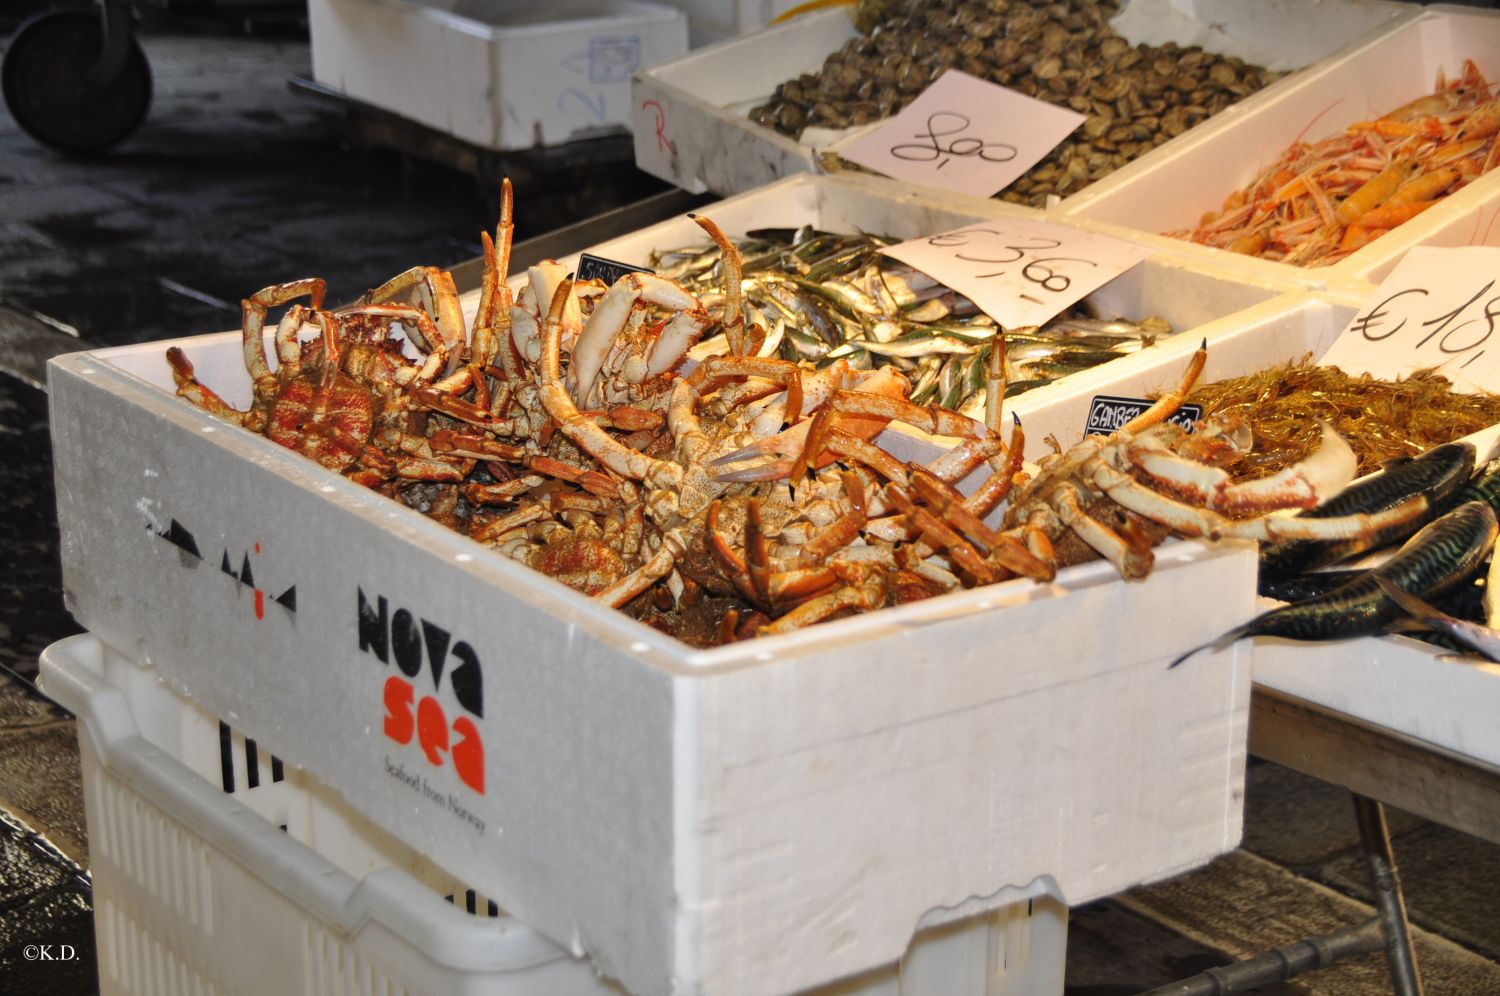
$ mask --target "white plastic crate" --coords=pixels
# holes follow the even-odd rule
[[[590,996],[623,992],[581,960],[551,943],[374,826],[328,787],[278,759],[164,685],[152,669],[130,661],[89,634],[54,643],[41,657],[42,688],[77,715],[92,870],[101,993],[209,992],[329,995],[342,992],[483,993],[489,996]],[[1023,903],[918,935],[900,963],[826,988],[814,996],[1018,996],[1061,991],[1067,910],[1053,900]]]
[[[630,74],[687,52],[687,19],[679,10],[645,0],[557,0],[539,5],[485,0],[308,0],[313,75],[317,81],[345,95],[487,149],[512,150],[554,145],[627,130],[631,123]]]
[[[1314,141],[1430,93],[1440,69],[1453,79],[1467,57],[1492,81],[1500,78],[1500,12],[1459,6],[1433,6],[1281,82],[1064,200],[1051,215],[1155,245],[1186,247],[1199,257],[1269,275],[1300,269],[1321,285],[1342,286],[1353,280],[1381,281],[1412,246],[1500,245],[1500,173],[1493,172],[1331,266],[1303,268],[1173,239],[1156,233],[1193,228],[1203,213],[1218,210],[1227,194],[1247,185],[1294,140]]]
[[[856,35],[847,7],[806,14],[766,30],[700,50],[636,75],[633,88],[634,140],[637,166],[688,191],[729,194],[749,190],[791,173],[818,171],[819,149],[752,123],[746,112],[769,98],[776,84],[820,69],[826,57]],[[1255,46],[1281,56],[1280,68],[1305,66],[1386,23],[1410,14],[1406,4],[1369,0],[1325,0],[1310,14],[1309,5],[1281,0],[1199,0],[1188,8],[1181,4],[1168,4],[1180,21],[1183,8],[1193,11],[1188,20],[1213,30],[1202,42],[1213,52],[1254,54]],[[1121,33],[1132,42],[1162,40],[1156,29],[1168,19],[1158,16],[1162,3],[1151,1],[1158,14],[1120,22]],[[1300,30],[1287,31],[1290,20],[1297,20]]]

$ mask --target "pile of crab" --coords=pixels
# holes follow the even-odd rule
[[[1406,507],[1368,517],[1306,518],[1264,514],[1273,509],[1311,507],[1352,478],[1355,458],[1332,432],[1310,460],[1263,481],[1233,484],[1218,466],[1251,443],[1244,426],[1216,422],[1191,435],[1166,422],[1203,366],[1201,349],[1177,388],[1120,430],[1026,465],[1019,420],[1005,439],[998,421],[1004,386],[998,366],[991,376],[985,421],[907,401],[908,382],[894,369],[858,370],[841,361],[818,368],[757,355],[766,333],[741,313],[739,262],[732,243],[706,218],[695,219],[722,248],[726,286],[722,315],[712,319],[697,299],[665,278],[629,273],[611,286],[575,280],[555,261],[537,265],[514,300],[505,279],[512,231],[507,185],[495,239],[484,236],[486,265],[477,313],[468,329],[451,278],[438,268],[415,267],[343,309],[324,308],[324,283],[316,278],[267,288],[244,302],[243,343],[254,399],[240,411],[198,380],[180,348],[167,351],[180,396],[412,507],[549,576],[696,646],[709,646],[1014,577],[1051,580],[1062,563],[1102,554],[1128,579],[1150,572],[1153,544],[1166,534],[1290,539],[1360,536],[1418,511]],[[901,460],[882,447],[881,435],[895,421],[947,444],[925,465]],[[690,353],[709,333],[722,334],[726,350],[701,349]],[[956,484],[983,468],[983,484],[963,495]],[[270,312],[287,307],[268,338]]]

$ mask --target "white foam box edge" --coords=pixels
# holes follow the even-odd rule
[[[1054,585],[1011,582],[814,627],[802,632],[698,653],[268,442],[218,421],[173,397],[160,343],[61,357],[51,365],[51,398],[66,604],[84,625],[250,736],[331,785],[381,826],[637,992],[757,993],[801,988],[896,960],[915,931],[1046,893],[1072,905],[1194,867],[1235,846],[1240,834],[1249,658],[1236,648],[1169,672],[1164,662],[1245,618],[1253,596],[1254,552],[1244,545],[1172,544],[1147,582],[1126,585],[1103,563],[1067,570]],[[242,365],[235,334],[178,341],[212,384]],[[1197,599],[1204,609],[1175,620],[1165,639],[1156,608]],[[456,776],[456,761],[473,777],[482,757],[483,793]],[[423,733],[407,734],[413,705]]]
[[[687,52],[687,19],[682,13],[664,5],[637,0],[603,0],[587,5],[588,17],[521,24],[492,23],[444,8],[440,0],[427,4],[402,0],[309,0],[309,25],[314,79],[345,95],[487,149],[517,149],[554,145],[626,129],[631,125],[630,75],[635,69],[671,60]]]
[[[1187,244],[1204,258],[1266,274],[1297,270],[1311,286],[1335,286],[1361,279],[1379,282],[1413,246],[1500,245],[1500,174],[1483,176],[1446,200],[1329,267],[1306,268],[1235,254],[1226,250],[1180,242],[1158,233],[1195,227],[1202,213],[1218,210],[1227,194],[1248,184],[1294,140],[1315,141],[1357,121],[1371,118],[1431,92],[1439,68],[1455,77],[1464,58],[1472,58],[1490,80],[1500,76],[1500,12],[1455,6],[1427,7],[1246,99],[1063,201],[1051,212],[1054,218],[1072,220],[1105,232],[1140,233],[1138,240],[1151,245]]]
[[[691,46],[695,49],[731,38],[764,29],[775,19],[802,5],[800,0],[663,0],[683,12],[688,16]]]
[[[690,53],[686,57],[636,74],[633,92],[636,163],[641,169],[692,192],[737,193],[792,172],[817,171],[819,150],[748,121],[748,108],[769,98],[775,86],[800,74],[819,70],[825,58],[856,34],[845,8],[810,13],[769,29]],[[1309,61],[1404,13],[1402,4],[1340,1],[1320,4],[1322,14],[1311,28],[1298,34],[1297,47]],[[1284,0],[1213,4],[1212,18],[1225,40],[1239,30],[1274,41],[1286,50],[1285,21],[1264,14],[1285,7]]]

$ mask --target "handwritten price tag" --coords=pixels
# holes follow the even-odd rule
[[[1414,248],[1395,267],[1319,363],[1339,367],[1350,373],[1365,373],[1384,378],[1404,376],[1419,368],[1436,367],[1461,391],[1500,390],[1500,248],[1472,247],[1454,248]]]
[[[842,157],[897,179],[987,197],[1005,188],[1050,151],[1085,120],[1084,116],[956,70],[948,70],[924,90],[913,102],[883,125],[838,149]]]
[[[883,249],[884,253],[912,266],[972,299],[981,310],[1006,327],[1042,324],[1072,304],[1155,252],[1144,246],[1044,222],[1019,219],[979,222],[942,234],[908,241]]]

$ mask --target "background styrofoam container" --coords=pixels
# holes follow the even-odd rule
[[[560,0],[543,4],[488,3],[483,0],[308,0],[313,78],[350,98],[378,107],[484,148],[511,150],[552,145],[618,131],[631,126],[630,77],[634,71],[678,57],[687,50],[687,19],[680,11],[642,0]]]
[[[1249,674],[1247,652],[1235,648],[1169,672],[1164,662],[1245,618],[1252,608],[1255,558],[1247,544],[1169,544],[1146,582],[1125,584],[1102,562],[1067,570],[1051,585],[1012,581],[704,652],[692,650],[260,437],[240,431],[173,397],[161,342],[53,360],[50,393],[66,604],[82,624],[242,731],[335,788],[391,834],[636,992],[756,993],[800,989],[895,961],[915,932],[1045,894],[1072,905],[1197,866],[1239,842]],[[455,777],[451,754],[387,737],[388,694],[404,677],[442,718],[426,726],[428,742],[483,743],[484,792],[474,792]],[[237,334],[178,340],[209,385],[244,377]],[[1161,604],[1199,604],[1163,632]],[[394,765],[421,774],[431,796],[391,776]],[[388,629],[397,667],[382,661],[372,640]],[[462,700],[452,685],[464,660],[469,665]]]
[[[710,44],[763,29],[778,17],[801,5],[804,0],[660,0],[665,4],[683,11],[688,16],[690,44],[695,49]]]
[[[1150,234],[1195,227],[1204,212],[1218,210],[1227,195],[1249,183],[1296,139],[1314,141],[1431,93],[1439,70],[1456,77],[1465,58],[1471,58],[1489,80],[1500,78],[1500,12],[1447,6],[1431,8],[1286,79],[1200,125],[1062,202],[1051,216],[1100,224],[1100,230]],[[1440,204],[1331,266],[1304,270],[1328,286],[1349,278],[1379,280],[1415,245],[1500,245],[1500,226],[1493,223],[1500,196],[1500,173],[1491,172]],[[1152,245],[1187,245],[1201,256],[1264,274],[1301,268],[1151,234],[1136,237]],[[1481,213],[1490,220],[1478,225]]]
[[[820,69],[826,57],[856,35],[846,7],[798,17],[758,33],[710,47],[636,75],[632,90],[636,163],[642,169],[697,194],[706,190],[727,194],[755,188],[788,173],[818,171],[818,149],[750,122],[746,112],[768,99],[777,84]],[[1305,65],[1410,12],[1405,4],[1359,0],[1331,0],[1312,6],[1281,0],[1205,0],[1192,6],[1189,20],[1215,29],[1206,46],[1215,51],[1270,49],[1286,52],[1292,65]],[[1143,41],[1132,32],[1157,29],[1155,15],[1123,22],[1123,35],[1133,42]],[[1300,25],[1294,32],[1287,29],[1293,19]]]
[[[955,197],[928,190],[913,191],[870,177],[849,175],[825,176],[802,174],[698,209],[696,214],[714,220],[732,239],[756,228],[813,226],[833,233],[862,231],[904,239],[937,233],[987,218],[1042,218],[1038,211],[1001,202]],[[1104,318],[1160,316],[1181,334],[1169,338],[1196,344],[1204,333],[1213,336],[1236,327],[1229,315],[1305,286],[1296,274],[1263,276],[1164,250],[1124,272],[1083,299]],[[588,252],[633,265],[648,265],[653,251],[711,244],[698,224],[681,216],[587,248]],[[1081,374],[1076,374],[1019,396],[1004,406],[1004,413],[1017,412],[1027,424],[1027,453],[1033,460],[1047,450],[1044,432],[1033,432],[1029,412],[1050,407]],[[1090,383],[1108,379],[1107,371],[1126,361],[1116,360],[1091,372]],[[466,304],[477,308],[477,291],[466,296]]]
[[[55,643],[41,654],[41,686],[78,716],[102,993],[171,992],[185,978],[201,979],[217,991],[323,994],[336,991],[355,965],[364,990],[498,996],[598,996],[622,991],[585,962],[551,943],[367,821],[332,790],[298,768],[286,769],[261,745],[230,732],[217,718],[168,688],[150,667],[128,659],[89,634]],[[899,963],[835,985],[825,996],[1022,996],[1063,991],[1067,911],[1054,900],[1038,900],[920,933]],[[252,945],[223,945],[223,936],[257,939]]]

